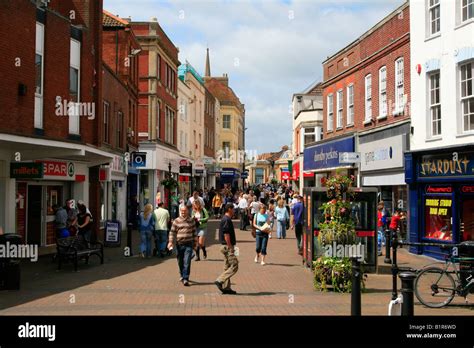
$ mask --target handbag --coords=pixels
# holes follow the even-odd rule
[[[255,227],[252,226],[251,233],[253,238],[256,238],[256,231]]]

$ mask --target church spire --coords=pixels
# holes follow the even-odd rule
[[[206,60],[205,71],[205,77],[211,77],[210,66],[209,52],[209,48],[207,48]]]

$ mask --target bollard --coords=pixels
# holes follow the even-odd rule
[[[397,289],[397,278],[399,270],[398,268],[397,261],[397,255],[398,241],[396,235],[394,234],[391,246],[392,246],[392,265],[391,269],[392,273],[392,300],[396,300],[398,296]]]
[[[391,263],[390,254],[391,235],[391,231],[388,229],[386,229],[385,232],[385,254],[384,263],[389,264]]]
[[[133,223],[128,223],[127,226],[127,246],[131,257],[132,255],[133,257],[132,248],[132,235]]]
[[[402,284],[401,293],[403,297],[402,310],[402,316],[414,316],[414,282],[416,275],[412,272],[404,272],[399,275]]]
[[[352,283],[351,294],[351,316],[361,316],[361,278],[360,261],[356,258],[352,258],[352,275],[351,279]]]

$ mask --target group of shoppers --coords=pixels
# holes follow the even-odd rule
[[[56,236],[58,238],[65,238],[71,236],[77,236],[75,235],[83,236],[86,241],[90,242],[92,238],[92,232],[93,220],[92,215],[82,200],[78,200],[76,205],[75,199],[67,199],[64,207],[57,204],[53,205],[52,209],[55,215],[54,226],[55,224]]]

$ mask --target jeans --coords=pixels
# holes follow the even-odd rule
[[[286,238],[286,220],[278,220],[277,223],[277,238]]]
[[[263,233],[258,231],[256,233],[256,250],[257,254],[267,255],[267,247],[269,236],[267,233]]]
[[[377,231],[377,235],[378,255],[382,255],[382,248],[385,244],[385,235],[383,227],[379,227]]]
[[[191,259],[193,252],[193,243],[187,243],[189,244],[185,244],[177,245],[177,257],[180,275],[183,279],[184,280],[189,280],[190,273],[191,269]]]
[[[297,246],[299,252],[300,251],[302,247],[302,239],[303,227],[302,223],[298,223],[296,224],[295,225],[295,233],[297,242]]]
[[[247,225],[247,221],[246,223],[247,217],[246,210],[244,209],[240,209],[240,230],[245,230]]]
[[[155,243],[156,251],[159,252],[163,252],[166,250],[167,242],[167,230],[155,230],[154,233]]]
[[[152,232],[151,230],[142,230],[140,231],[141,239],[140,251],[148,257],[151,256],[152,250],[151,246]]]

